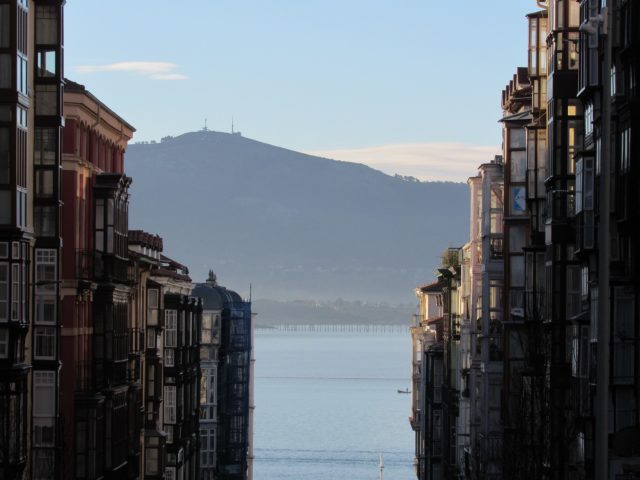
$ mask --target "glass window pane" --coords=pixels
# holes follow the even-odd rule
[[[41,77],[53,77],[57,74],[56,50],[48,50],[46,51],[39,51],[37,54],[37,74]]]
[[[52,170],[42,170],[38,169],[40,170],[36,170],[36,195],[39,197],[43,197],[48,198],[53,196],[54,190],[54,175]]]
[[[56,115],[58,110],[58,98],[57,87],[54,85],[36,85],[36,115]]]
[[[510,132],[510,148],[525,148],[525,129],[512,129],[508,132]]]
[[[12,84],[12,63],[11,61],[12,57],[10,54],[0,53],[0,88],[11,88]]]
[[[0,128],[0,184],[8,184],[10,177],[10,137],[8,128]]]
[[[524,256],[512,256],[510,259],[510,279],[512,287],[524,287],[524,275],[525,271],[524,264]]]
[[[57,133],[55,128],[36,128],[35,135],[34,159],[36,164],[42,164],[51,165],[56,162],[57,144]]]
[[[515,151],[511,152],[510,161],[511,182],[524,182],[526,174],[526,155],[524,150],[520,151]]]
[[[0,48],[8,48],[10,41],[10,6],[7,4],[2,4],[0,7]]]
[[[511,200],[510,204],[511,208],[511,215],[523,215],[526,211],[526,199],[525,190],[526,190],[524,186],[519,186],[515,187],[510,187],[510,196]]]
[[[53,6],[38,5],[36,12],[36,43],[41,44],[56,44],[58,37],[58,29],[57,8]]]
[[[7,224],[11,223],[12,203],[12,196],[10,191],[4,190],[0,190],[0,224]]]

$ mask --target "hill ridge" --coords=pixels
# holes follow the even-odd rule
[[[212,266],[224,283],[235,288],[253,283],[263,297],[267,296],[278,299],[311,298],[329,299],[342,298],[404,302],[411,300],[413,287],[430,275],[445,247],[462,244],[468,232],[468,190],[465,184],[434,182],[411,182],[388,175],[365,165],[319,157],[276,146],[236,134],[211,131],[183,133],[158,143],[132,144],[127,152],[126,171],[133,177],[130,225],[163,235],[168,252],[190,267],[195,280],[201,280]]]

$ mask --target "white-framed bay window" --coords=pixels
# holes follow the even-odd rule
[[[173,309],[166,309],[165,312],[165,347],[172,348],[177,348],[177,322],[178,314],[177,310]]]
[[[164,423],[171,424],[175,424],[177,420],[176,398],[176,386],[169,385],[164,387],[164,396],[163,400],[164,410]]]
[[[175,363],[175,350],[172,348],[165,348],[164,351],[164,366],[169,367],[173,367]]]
[[[36,291],[35,304],[35,324],[56,324],[56,310],[57,258],[58,251],[54,249],[37,249],[36,254],[35,277]]]

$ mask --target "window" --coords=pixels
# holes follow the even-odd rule
[[[513,129],[509,130],[510,142],[510,148],[521,149],[519,148],[525,149],[525,130],[520,128],[518,129]]]
[[[17,55],[16,70],[17,90],[26,97],[28,94],[28,62],[26,57],[20,54]]]
[[[58,15],[56,6],[37,5],[36,10],[36,43],[41,44],[55,45],[58,40]]]
[[[517,256],[510,256],[510,282],[512,287],[524,287],[525,273],[525,267],[524,256],[519,255]]]
[[[38,249],[36,252],[36,284],[38,293],[55,293],[57,262],[57,251],[54,249]]]
[[[614,343],[612,348],[613,358],[613,377],[612,379],[615,384],[632,384],[635,377],[635,340],[636,334],[634,326],[634,296],[631,290],[627,291],[622,287],[615,287],[614,316],[614,331],[612,337]]]
[[[165,311],[165,347],[173,348],[177,347],[177,310],[170,309]]]
[[[524,150],[519,150],[517,151],[512,151],[510,161],[511,165],[510,168],[511,178],[511,182],[525,182],[526,166],[526,155]]]
[[[620,168],[621,172],[625,173],[629,172],[630,168],[631,152],[631,129],[626,127],[620,134]]]
[[[55,417],[55,388],[56,384],[54,371],[34,371],[34,390],[33,415],[36,417]]]
[[[20,275],[21,271],[20,264],[14,262],[11,266],[12,275],[11,280],[11,319],[17,322],[20,318],[20,299],[21,295],[20,280]]]
[[[36,187],[36,196],[40,198],[52,198],[54,193],[54,171],[49,169],[36,169],[35,173]]]
[[[570,318],[575,316],[580,313],[581,307],[581,290],[582,274],[581,267],[576,265],[567,265],[566,308],[567,317]]]
[[[156,475],[159,473],[160,453],[160,441],[158,437],[150,436],[146,438],[145,459],[145,473],[148,475]]]
[[[37,52],[37,75],[41,77],[56,77],[57,71],[56,50],[42,50]]]
[[[172,367],[174,366],[175,356],[175,350],[171,348],[165,348],[164,353],[164,363],[165,367]]]
[[[52,165],[56,163],[56,156],[58,148],[57,141],[57,128],[41,128],[39,127],[35,129],[34,161],[38,165]]]
[[[176,405],[176,386],[164,386],[164,422],[166,423],[175,424],[177,416]]]
[[[174,467],[167,467],[165,471],[165,480],[176,480],[176,468]]]
[[[584,112],[584,122],[585,136],[591,135],[593,132],[593,122],[594,116],[593,103],[590,102],[586,104]]]
[[[35,327],[35,356],[42,359],[55,359],[56,351],[56,329],[53,327]]]
[[[9,340],[9,332],[8,330],[4,328],[0,328],[0,359],[7,358],[8,358]]]
[[[56,307],[55,296],[47,295],[36,295],[36,310],[35,323],[40,324],[56,324]]]
[[[36,286],[35,309],[35,322],[42,324],[56,324],[56,293],[57,271],[57,251],[54,249],[38,249],[36,252],[35,280]]]
[[[36,85],[36,115],[58,115],[58,91],[56,85]]]
[[[0,7],[0,48],[9,48],[10,44],[10,25],[11,21],[10,10],[10,6],[7,4],[2,4]]]
[[[147,321],[148,325],[153,326],[158,325],[159,305],[159,290],[154,288],[147,290],[148,308],[148,317]]]
[[[36,234],[39,236],[48,236],[50,237],[55,235],[57,220],[57,207],[47,206],[36,206],[34,209],[34,221]]]
[[[0,184],[5,185],[10,183],[10,160],[11,156],[10,139],[10,133],[9,128],[0,128]]]
[[[9,283],[9,268],[7,263],[1,263],[0,266],[0,322],[6,322],[8,319]]]
[[[521,186],[510,186],[511,206],[511,215],[523,215],[526,211],[526,196],[525,187]]]
[[[213,314],[206,313],[202,315],[202,326],[201,333],[202,337],[201,342],[203,344],[210,344],[212,341],[212,320]]]
[[[151,364],[147,366],[147,397],[155,397],[155,365]]]
[[[25,131],[28,127],[28,115],[26,110],[19,106],[16,109],[16,122],[18,127],[24,129]]]
[[[11,77],[12,79],[12,68],[11,55],[6,53],[0,53],[0,88],[10,88],[12,84]],[[4,29],[0,29],[0,35],[4,34]],[[6,30],[7,36],[9,32],[9,29]]]

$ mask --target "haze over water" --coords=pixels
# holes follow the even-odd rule
[[[379,334],[355,333],[300,333],[259,330],[255,336],[256,368],[255,399],[256,403],[254,439],[254,479],[259,480],[294,479],[325,480],[347,479],[356,480],[378,479],[379,452],[384,454],[386,480],[407,480],[413,478],[413,433],[409,425],[410,396],[396,391],[410,386],[410,338],[408,332]]]

